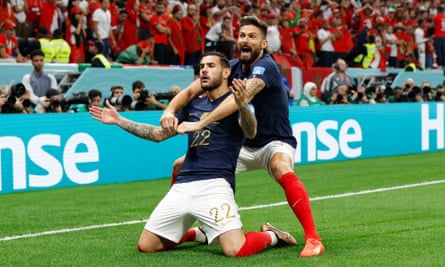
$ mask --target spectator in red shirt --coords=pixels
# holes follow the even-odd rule
[[[296,53],[297,53],[304,64],[306,68],[310,67],[314,64],[314,60],[313,55],[315,52],[311,46],[310,47],[310,42],[313,42],[314,38],[314,34],[309,30],[308,25],[308,17],[304,17],[300,18],[299,22],[294,31],[294,40],[296,49]]]
[[[27,4],[26,17],[26,21],[28,24],[31,35],[33,35],[37,30],[39,26],[41,13],[42,5],[42,0],[26,0]]]
[[[13,8],[9,1],[7,0],[0,0],[0,25],[3,25],[5,22],[10,21],[15,23],[16,19],[15,20]]]
[[[0,33],[0,62],[23,62],[25,61],[20,52],[18,48],[18,42],[15,36],[15,32],[16,24],[10,21],[6,21],[2,28],[5,33]]]
[[[434,46],[437,56],[437,64],[440,66],[445,67],[445,9],[443,6],[439,6],[439,10],[438,8],[439,13],[433,18],[434,28]]]
[[[54,30],[59,29],[60,24],[59,26],[58,22],[64,19],[59,17],[61,14],[58,13],[57,10],[56,0],[46,0],[48,1],[43,1],[42,5],[41,14],[39,25],[39,27],[45,27],[49,32],[51,36],[54,31]]]
[[[150,23],[150,30],[154,38],[154,56],[156,61],[160,64],[170,64],[172,57],[172,49],[168,41],[169,36],[171,33],[170,29],[168,26],[169,15],[165,13],[165,8],[164,4],[161,0],[157,0],[155,7],[155,12],[152,16]]]
[[[350,34],[350,30],[343,24],[340,15],[340,13],[337,13],[331,22],[331,24],[333,28],[333,34],[335,37],[333,41],[334,51],[334,59],[336,60],[340,58],[345,58],[349,51],[353,48],[354,44],[352,40],[352,38]]]
[[[171,32],[169,36],[169,43],[172,48],[173,52],[172,61],[171,59],[171,64],[176,65],[184,65],[185,55],[185,43],[183,34],[181,21],[183,17],[183,11],[181,5],[175,5],[172,10],[172,18],[168,21],[168,26]]]
[[[196,67],[199,64],[202,53],[202,39],[199,14],[197,8],[196,4],[189,4],[187,8],[187,15],[183,18],[181,22],[182,26],[182,30],[183,36],[188,37],[184,39],[185,49],[185,65],[191,65]]]
[[[119,12],[119,17],[116,25],[112,26],[114,37],[116,41],[119,52],[127,49],[130,45],[134,45],[138,42],[136,26],[129,18],[129,14],[126,9],[121,9]],[[150,38],[148,34],[146,38]]]
[[[79,7],[73,7],[70,11],[69,19],[70,19],[69,35],[68,42],[70,44],[71,50],[70,59],[70,63],[85,63],[85,49],[84,42],[87,38],[87,34],[85,25],[86,17],[83,12]]]

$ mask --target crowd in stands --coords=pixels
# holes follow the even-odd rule
[[[269,52],[284,54],[292,65],[304,67],[317,66],[330,67],[339,58],[344,58],[350,66],[369,68],[403,67],[413,64],[422,70],[445,65],[445,0],[292,0],[95,0],[0,0],[0,25],[3,33],[0,33],[1,59],[12,59],[21,63],[31,50],[25,48],[33,40],[38,40],[49,62],[62,62],[81,63],[90,62],[91,56],[88,51],[89,41],[99,41],[103,47],[103,55],[110,60],[131,64],[156,64],[195,65],[199,60],[200,54],[206,50],[218,50],[225,53],[229,58],[236,56],[235,42],[240,16],[256,15],[269,25],[268,34]]]
[[[293,0],[134,0],[0,0],[0,62],[30,62],[32,52],[39,48],[43,55],[43,63],[89,63],[96,67],[110,68],[112,61],[126,64],[197,65],[203,51],[218,50],[231,59],[237,56],[235,45],[239,21],[242,16],[255,15],[268,24],[268,53],[286,58],[291,65],[303,68],[317,67],[333,67],[333,77],[339,80],[338,69],[343,63],[353,67],[385,69],[391,67],[412,71],[445,67],[445,0]],[[312,83],[304,86],[301,99],[293,99],[293,95],[289,94],[289,105],[368,103],[429,100],[443,100],[441,85],[414,85],[399,93],[395,88],[365,87],[353,84],[353,79],[333,81],[337,84],[328,90],[321,84],[322,96],[313,93],[314,88],[318,90],[317,85]],[[38,103],[29,84],[24,81],[24,86],[31,91],[31,104],[37,107]],[[46,92],[54,88],[52,84],[38,98],[47,97]]]

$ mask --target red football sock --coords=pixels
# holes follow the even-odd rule
[[[236,257],[240,257],[249,256],[257,253],[264,250],[267,246],[271,244],[272,240],[268,232],[249,232],[245,234],[246,240],[245,242],[237,254]]]
[[[171,182],[170,183],[170,187],[174,184],[178,175],[177,173],[173,172],[172,173]]]
[[[183,243],[186,242],[191,241],[195,241],[196,235],[195,229],[191,228],[190,229],[189,228],[179,242],[178,245]]]
[[[289,172],[282,175],[279,179],[279,183],[283,188],[289,205],[300,222],[304,230],[305,234],[305,239],[312,238],[320,240],[316,229],[314,220],[312,214],[309,197],[307,192],[304,186],[298,178],[294,172]]]

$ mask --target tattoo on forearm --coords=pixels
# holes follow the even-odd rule
[[[256,134],[257,125],[257,121],[254,115],[250,110],[248,106],[249,105],[243,105],[239,107],[240,117],[240,125],[243,131],[246,136],[255,136]]]
[[[149,140],[154,141],[158,141],[163,140],[174,135],[175,133],[168,130],[169,129],[164,129],[158,126],[153,125],[134,122],[127,119],[124,119],[119,125],[121,128],[130,133],[136,136]]]

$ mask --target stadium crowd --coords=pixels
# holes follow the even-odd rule
[[[293,65],[305,67],[316,66],[330,67],[339,58],[345,58],[350,66],[359,66],[365,68],[403,67],[414,63],[418,68],[427,69],[445,65],[445,31],[442,27],[445,16],[445,0],[383,0],[379,1],[361,0],[207,0],[200,1],[192,0],[5,0],[0,0],[0,24],[3,32],[0,36],[1,58],[23,62],[30,42],[37,40],[45,54],[47,62],[63,62],[80,63],[89,62],[88,51],[89,41],[99,41],[103,46],[103,54],[111,60],[132,64],[157,64],[192,65],[197,64],[201,52],[208,50],[218,50],[225,53],[229,58],[236,56],[235,41],[240,17],[247,15],[256,15],[269,25],[268,34],[269,52],[283,54]]]
[[[244,15],[255,15],[268,24],[268,52],[277,57],[285,58],[291,65],[303,68],[318,67],[333,67],[333,77],[339,79],[340,65],[364,68],[378,68],[385,71],[387,67],[400,68],[410,71],[445,67],[445,25],[445,0],[389,0],[385,1],[353,0],[298,0],[294,1],[278,0],[206,0],[202,1],[164,0],[0,0],[0,62],[21,62],[31,61],[31,53],[37,49],[43,51],[43,63],[91,63],[93,67],[110,68],[112,62],[131,64],[192,65],[196,67],[204,51],[216,50],[223,53],[229,58],[237,57],[236,42],[239,20]],[[395,89],[387,85],[357,85],[352,77],[338,82],[335,87],[326,88],[327,81],[320,85],[322,95],[316,93],[319,87],[314,83],[305,84],[299,99],[295,99],[289,87],[289,105],[307,105],[425,101],[444,101],[443,85],[414,84],[410,81]],[[10,92],[1,94],[0,107],[7,103]],[[31,101],[31,114],[40,101]],[[51,99],[45,94],[52,85],[37,97]],[[27,94],[9,99],[28,98]],[[30,86],[24,81],[26,89],[31,90]],[[158,108],[163,105],[152,103]],[[24,113],[27,108],[19,108]]]

